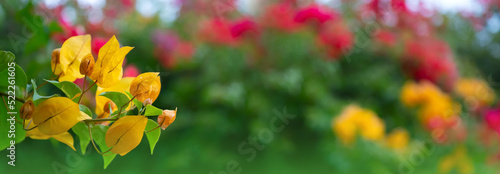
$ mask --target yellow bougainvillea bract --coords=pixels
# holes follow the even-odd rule
[[[111,152],[122,155],[123,156],[139,145],[139,144],[142,139],[147,122],[147,118],[143,116],[125,116],[116,121],[108,130],[105,136],[106,145],[112,148]]]

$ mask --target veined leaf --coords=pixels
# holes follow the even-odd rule
[[[145,109],[146,109],[145,114],[145,116],[157,116],[162,114],[163,110],[151,105],[147,105]]]
[[[80,104],[79,107],[80,111],[84,112],[86,114],[92,118],[92,112],[91,111],[87,106]]]
[[[148,140],[150,146],[151,154],[153,154],[154,148],[158,141],[161,133],[161,129],[157,127],[159,127],[159,126],[156,122],[150,119],[149,118],[146,126],[145,131],[150,131],[152,132],[147,132],[145,133]],[[154,129],[156,130],[153,130]]]
[[[138,108],[139,112],[142,108],[143,103],[142,103],[136,99],[134,97],[133,101],[134,105]],[[133,96],[127,91],[125,91],[129,98],[133,98]]]
[[[142,139],[144,130],[146,126],[148,118],[141,116],[126,116],[119,119],[110,127],[105,136],[106,144],[108,147],[112,147],[111,151],[122,156],[126,155],[129,152],[139,145]]]
[[[111,148],[106,145],[105,137],[106,133],[109,128],[108,126],[100,125],[96,125],[91,128],[92,130],[92,135],[95,142],[99,147],[101,152],[105,152],[109,150]],[[107,152],[106,154],[102,155],[104,162],[104,169],[108,168],[107,167],[112,161],[116,156],[116,154],[112,152]]]
[[[111,100],[104,96],[100,96],[101,93],[106,92],[112,91],[117,92],[125,93],[129,90],[130,86],[131,83],[134,78],[132,77],[127,77],[122,79],[121,78],[120,82],[109,88],[105,88],[97,87],[96,94],[96,107],[95,111],[97,115],[101,115],[103,112],[104,105],[109,101]],[[121,105],[119,105],[114,101],[117,106],[117,107],[121,107]],[[131,105],[130,105],[125,109],[130,109]],[[127,103],[129,99],[128,97],[127,101]]]
[[[80,111],[79,105],[73,102],[69,99],[65,97],[53,97],[42,102],[38,105],[33,113],[33,120],[36,125],[38,125],[38,129],[43,133],[49,135],[56,135],[67,131],[76,124],[76,123],[85,119],[91,119],[88,115]]]
[[[0,70],[2,70],[7,69],[9,61],[10,62],[14,62],[15,58],[14,54],[12,52],[6,51],[0,51]]]
[[[9,147],[10,145],[10,140],[15,140],[16,144],[21,142],[25,139],[25,135],[26,133],[23,129],[23,128],[22,124],[17,122],[14,120],[9,120],[12,116],[6,113],[13,110],[9,110],[4,106],[8,103],[3,103],[5,102],[3,101],[8,102],[7,97],[3,96],[0,96],[0,113],[2,113],[2,119],[0,119],[0,131],[4,132],[5,133],[0,133],[0,150],[2,150]],[[9,132],[12,121],[14,121],[15,127],[15,137],[9,137]],[[16,109],[16,110],[12,112],[18,112],[22,105],[22,103],[17,101],[15,105]],[[19,114],[14,114],[14,115],[16,119],[21,120],[19,116]]]
[[[49,96],[45,96],[39,95],[37,91],[37,87],[36,83],[34,79],[32,79],[31,82],[32,82],[33,90],[33,101],[36,107],[39,103],[40,103],[46,100],[47,99],[55,97],[56,97],[60,96],[56,94]]]
[[[99,96],[103,96],[109,99],[114,102],[117,106],[118,108],[124,106],[130,99],[123,93],[111,91],[107,91],[109,92],[104,92],[99,95]],[[128,107],[128,104],[127,106],[124,107]]]
[[[81,90],[75,83],[72,82],[66,81],[59,82],[59,81],[48,80],[44,80],[52,84],[61,90],[67,97],[71,99],[72,98],[76,95],[83,92]]]
[[[81,122],[78,123],[72,127],[72,131],[79,137],[81,152],[82,150],[82,154],[85,154],[86,152],[87,147],[90,142],[90,137],[88,128],[86,124]]]

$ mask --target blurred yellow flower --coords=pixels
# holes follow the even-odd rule
[[[402,88],[400,97],[402,102],[407,106],[411,107],[420,106],[419,115],[420,120],[426,123],[433,117],[449,118],[458,115],[460,112],[460,105],[454,102],[449,95],[441,91],[438,87],[431,83],[427,81],[423,81],[418,83],[412,82],[407,82]]]
[[[155,72],[147,72],[149,73],[145,73],[141,74],[135,78],[132,82],[130,86],[130,91],[131,95],[135,97],[138,101],[143,102],[147,99],[149,98],[151,103],[153,103],[157,98],[160,92],[161,88],[161,84],[160,80],[159,73]]]
[[[388,147],[399,151],[403,150],[408,146],[410,137],[409,138],[409,134],[405,129],[401,128],[396,128],[390,134],[389,133],[385,139],[385,142]]]
[[[450,154],[444,157],[440,160],[439,167],[439,172],[442,173],[449,173],[455,169],[460,173],[463,174],[468,174],[473,173],[474,169],[468,156],[465,148],[461,146],[459,146]]]
[[[479,106],[484,106],[492,103],[495,99],[495,95],[494,90],[490,88],[486,82],[480,79],[471,78],[467,78],[465,79],[461,79],[456,83],[455,88],[455,92],[460,96],[466,100],[470,102],[478,102]],[[476,107],[478,106],[473,106]]]
[[[383,122],[373,111],[361,108],[356,105],[350,105],[345,107],[340,115],[334,118],[332,122],[332,127],[333,131],[344,143],[348,144],[353,142],[355,138],[358,132],[363,138],[370,140],[379,140],[383,139],[385,130],[385,126]]]

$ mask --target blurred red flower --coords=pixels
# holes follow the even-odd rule
[[[269,5],[271,6],[267,7],[263,14],[261,19],[263,24],[262,25],[267,27],[272,28],[278,29],[286,31],[293,31],[298,28],[299,24],[295,21],[294,17],[295,13],[293,8],[292,7],[289,3],[276,3],[278,4]]]
[[[225,19],[222,19],[214,18],[207,21],[202,22],[199,29],[200,38],[204,41],[217,44],[228,45],[233,46],[237,44],[237,40],[233,37],[231,30],[231,25],[229,21]]]
[[[108,40],[108,39],[101,37],[96,37],[91,40],[91,45],[92,53],[95,55],[97,55],[101,47],[105,45]]]
[[[296,14],[294,18],[295,21],[301,23],[312,23],[318,27],[320,27],[327,22],[333,20],[337,19],[339,16],[336,12],[329,8],[328,7],[320,6],[316,4],[312,4],[312,5],[306,7],[299,10]]]
[[[234,22],[231,26],[231,34],[234,38],[238,38],[243,37],[246,35],[252,37],[259,35],[259,29],[257,25],[254,21],[249,18],[244,18]]]
[[[154,44],[155,42],[154,54],[159,60],[164,67],[172,67],[176,65],[179,59],[189,60],[195,54],[195,49],[193,45],[189,42],[180,40],[177,35],[171,32],[161,32],[159,31],[152,35]]]
[[[500,134],[500,109],[496,108],[497,109],[491,109],[485,112],[484,117],[485,120],[487,124],[490,128],[494,130],[498,133]]]
[[[426,39],[418,38],[420,39],[411,41],[406,44],[406,52],[403,59],[403,69],[412,77],[417,80],[428,80],[439,86],[443,89],[448,92],[452,90],[456,81],[457,81],[459,76],[457,67],[453,59],[453,55],[447,43],[436,39],[430,38]]]
[[[339,22],[330,22],[326,24],[324,28],[319,31],[318,39],[320,46],[324,47],[331,59],[339,59],[342,54],[347,52],[353,47],[354,43],[354,38],[353,34],[343,22],[337,21]]]
[[[126,66],[123,72],[123,77],[137,77],[140,73],[140,72],[136,66],[132,64]]]
[[[384,45],[385,46],[391,47],[395,46],[397,40],[396,39],[396,35],[392,32],[388,30],[382,29],[378,29],[380,30],[375,31],[373,36],[375,40],[376,41]]]

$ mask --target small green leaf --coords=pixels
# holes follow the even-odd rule
[[[48,80],[44,80],[52,84],[61,90],[67,97],[71,99],[75,97],[74,96],[80,93],[82,93],[81,89],[75,84],[71,82],[67,81],[60,82],[58,81]]]
[[[33,93],[33,101],[36,107],[40,102],[41,102],[47,99],[54,97],[58,97],[60,95],[55,94],[50,96],[42,96],[37,93],[37,87],[36,83],[34,79],[31,80],[34,92]]]
[[[156,106],[148,105],[146,107],[145,116],[157,116],[162,114],[163,112],[163,110],[155,107]]]
[[[161,129],[157,127],[160,126],[154,121],[150,119],[149,118],[145,129],[146,133],[146,136],[148,140],[150,146],[151,154],[153,154],[154,148],[159,139],[161,133]],[[153,129],[156,129],[152,131],[151,130]],[[151,131],[151,132],[147,132],[147,131]]]
[[[78,122],[75,126],[72,127],[72,131],[79,137],[82,154],[85,154],[86,152],[87,147],[90,142],[90,139],[89,132],[88,128],[86,124],[82,122]],[[81,104],[80,106],[82,106]]]
[[[14,54],[8,51],[0,51],[0,70],[2,70],[7,69],[8,65],[9,62],[13,62],[15,59],[15,58]]]
[[[25,138],[25,132],[21,123],[15,122],[15,137],[9,137],[10,132],[9,134],[11,124],[10,115],[5,113],[10,111],[19,113],[19,110],[22,105],[22,103],[20,102],[16,102],[15,106],[15,110],[9,110],[4,106],[8,103],[3,103],[5,102],[3,101],[8,102],[8,97],[2,96],[0,96],[0,113],[2,113],[2,119],[0,119],[0,131],[5,133],[0,133],[0,151],[7,148],[11,145],[9,141],[14,140],[16,144],[22,142]],[[16,119],[21,120],[19,116],[19,114],[15,114]]]
[[[108,126],[100,125],[96,125],[92,127],[92,135],[95,142],[99,147],[101,152],[105,152],[109,150],[110,148],[111,147],[107,147],[105,140],[105,135],[109,127]],[[116,154],[112,152],[107,152],[107,153],[103,155],[104,165],[104,169],[108,168],[107,167],[112,161],[115,158]]]
[[[14,85],[20,88],[21,89],[26,89],[27,85],[27,78],[25,73],[21,67],[16,64],[8,64],[12,66],[5,67],[7,68],[5,69],[0,70],[0,79],[2,79],[2,81],[0,81],[0,87],[5,87],[9,86]],[[11,80],[14,80],[14,84],[10,84]]]
[[[93,118],[92,112],[87,106],[80,104],[79,107],[80,111],[84,112],[85,113],[91,117]]]
[[[99,95],[99,96],[103,96],[109,99],[114,102],[117,106],[118,108],[123,106],[125,108],[129,106],[124,106],[130,99],[124,94],[119,92],[110,91],[108,92],[104,92]]]
[[[134,105],[138,108],[139,112],[142,108],[142,105],[143,103],[134,98],[133,103],[134,101]],[[130,97],[128,98],[133,98],[133,97],[129,92],[125,91],[125,93]]]

